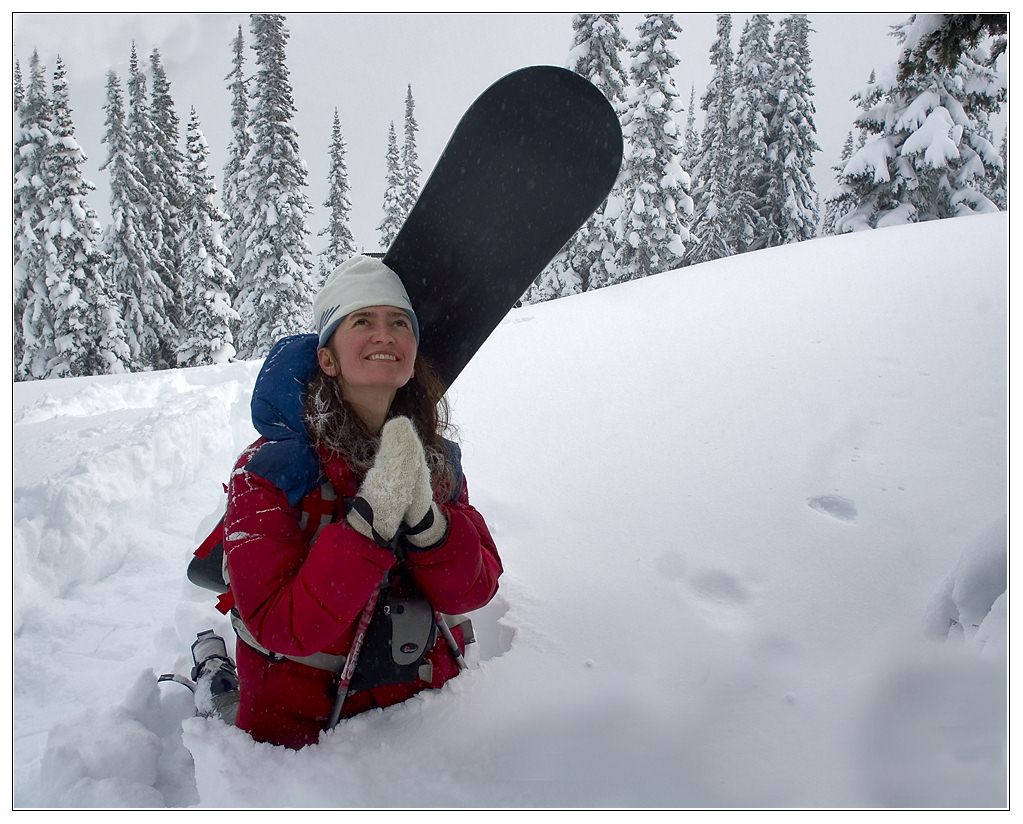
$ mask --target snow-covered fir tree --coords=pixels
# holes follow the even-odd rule
[[[997,14],[960,13],[956,14],[915,14],[903,29],[903,37],[898,69],[899,79],[904,80],[914,74],[924,74],[937,70],[953,70],[965,52],[975,48],[987,38],[993,38],[991,53],[995,58],[1007,48],[1008,14]]]
[[[319,234],[327,237],[327,244],[319,256],[321,279],[325,279],[328,274],[341,263],[355,254],[356,248],[350,225],[352,205],[349,195],[350,189],[346,159],[346,146],[342,133],[338,110],[335,109],[332,127],[329,154],[328,193],[324,204],[328,209],[328,224]]]
[[[292,124],[295,108],[286,60],[287,31],[283,14],[254,14],[250,17],[253,46],[258,67],[252,88],[249,126],[253,142],[245,162],[247,181],[245,197],[248,208],[241,225],[245,251],[240,271],[234,272],[240,281],[237,310],[242,321],[236,350],[241,358],[264,356],[279,338],[308,329],[316,275],[307,239],[307,220],[312,208],[305,193],[307,173],[299,152],[298,136]]]
[[[528,304],[585,291],[617,281],[617,273],[615,259],[620,240],[615,234],[617,216],[621,210],[621,176],[609,195],[530,287],[523,299]],[[628,44],[621,31],[618,14],[577,14],[573,19],[573,41],[566,67],[586,78],[598,88],[620,116],[625,112],[628,77],[621,61]]]
[[[102,245],[108,261],[104,280],[118,293],[125,336],[129,350],[129,369],[134,370],[152,369],[159,359],[160,343],[150,321],[154,311],[151,300],[154,295],[161,295],[164,288],[151,263],[155,255],[149,234],[144,230],[145,218],[139,207],[146,201],[147,180],[137,165],[137,154],[130,142],[120,81],[115,72],[111,71],[107,75],[105,113],[105,133],[101,141],[107,145],[107,156],[100,168],[109,174],[110,208],[111,219],[105,230]]]
[[[717,19],[717,37],[710,50],[710,62],[714,71],[700,105],[705,114],[704,127],[701,136],[700,157],[694,169],[696,210],[692,225],[698,242],[690,246],[684,263],[690,265],[726,257],[735,252],[732,242],[734,236],[728,209],[733,188],[734,144],[729,128],[734,85],[733,74],[733,54],[731,46],[731,14],[718,14]]]
[[[1001,160],[1001,167],[997,169],[987,178],[988,186],[988,195],[992,202],[1001,210],[1007,210],[1007,167],[1008,163],[1007,134],[1007,128],[1003,133],[1003,137],[1000,145],[999,156]]]
[[[137,295],[145,329],[135,332],[144,338],[138,363],[141,368],[163,369],[175,365],[177,336],[176,315],[176,296],[171,273],[161,252],[163,245],[163,210],[161,204],[164,189],[160,183],[163,171],[155,165],[158,136],[150,114],[146,77],[139,64],[136,49],[133,42],[129,62],[127,117],[126,121],[127,145],[133,153],[132,165],[139,175],[129,196],[140,220],[133,227],[139,236],[135,249],[140,278]],[[126,322],[131,323],[131,312],[126,312]]]
[[[732,190],[726,208],[729,218],[729,244],[735,254],[780,243],[780,228],[775,222],[775,205],[772,200],[781,184],[775,179],[776,170],[772,155],[774,136],[772,128],[781,88],[774,84],[777,79],[776,57],[771,42],[773,23],[768,14],[754,14],[746,20],[736,53],[733,97],[729,114],[728,131],[732,138],[732,152],[734,159]]]
[[[700,135],[696,125],[695,85],[691,85],[689,104],[687,109],[686,124],[684,134],[682,159],[681,164],[684,169],[694,169],[700,155]]]
[[[421,187],[420,179],[422,171],[418,161],[417,138],[419,127],[415,117],[415,100],[409,83],[405,104],[404,133],[404,140],[401,151],[401,202],[402,222],[409,215],[419,196]]]
[[[180,214],[183,208],[184,194],[184,157],[180,147],[180,120],[176,113],[170,91],[170,85],[158,49],[153,49],[150,58],[152,81],[150,103],[150,120],[153,128],[154,142],[151,148],[152,156],[150,185],[157,196],[155,203],[158,223],[153,229],[158,232],[156,250],[161,262],[165,281],[174,298],[168,308],[171,324],[177,329],[183,321],[183,299],[181,273],[183,237]],[[179,343],[176,332],[174,337],[163,342],[169,357]]]
[[[23,79],[20,67],[20,61],[15,60],[15,64],[13,78],[13,111],[17,112],[24,100],[25,94]]]
[[[395,127],[392,120],[389,129],[385,165],[385,189],[383,205],[383,218],[378,227],[381,249],[386,250],[394,239],[401,227],[405,216],[402,210],[403,177]]]
[[[623,183],[623,200],[618,233],[623,240],[616,259],[618,280],[629,280],[680,267],[690,238],[689,224],[693,214],[693,201],[689,193],[691,184],[689,173],[680,166],[684,135],[679,119],[684,107],[670,72],[679,62],[670,44],[681,30],[672,14],[647,14],[638,28],[638,40],[632,52],[630,71],[632,90],[623,123],[623,132],[629,148],[626,161],[627,175]]]
[[[228,266],[228,251],[221,238],[219,227],[226,217],[215,205],[216,193],[213,176],[208,169],[209,148],[196,113],[192,107],[187,130],[187,156],[184,181],[184,198],[182,216],[185,241],[181,278],[186,286],[186,302],[178,354],[179,366],[193,366],[224,362],[235,355],[234,338],[240,319],[231,304],[230,293],[234,277]]]
[[[52,106],[46,80],[45,68],[34,51],[29,66],[29,81],[23,101],[15,118],[13,166],[13,227],[14,335],[13,348],[15,377],[20,380],[46,377],[49,362],[55,354],[52,317],[45,277],[46,271],[43,238],[43,219],[50,197],[46,157],[51,144]]]
[[[838,231],[847,232],[998,210],[996,205],[984,194],[985,178],[1003,166],[1000,156],[990,140],[989,117],[1005,98],[1004,77],[990,65],[990,57],[983,44],[963,51],[953,69],[936,67],[922,74],[913,74],[900,82],[895,63],[870,87],[860,91],[859,98],[877,98],[877,103],[859,117],[856,125],[869,136],[866,142],[847,162],[837,196],[851,195],[852,208],[838,219]],[[900,45],[915,17],[894,28]]]
[[[771,160],[774,171],[768,178],[775,183],[768,192],[766,222],[770,235],[766,244],[770,246],[807,240],[816,235],[819,218],[817,190],[812,175],[814,152],[820,151],[816,136],[814,96],[814,86],[810,73],[812,60],[809,48],[810,22],[805,14],[793,14],[783,19],[776,34],[774,48],[777,70],[771,81],[778,97],[769,128],[772,136]]]
[[[46,377],[82,376],[125,371],[130,355],[124,336],[116,293],[104,280],[105,256],[100,248],[101,230],[95,213],[86,200],[95,187],[83,178],[82,169],[86,159],[76,140],[64,63],[57,57],[52,88],[53,117],[51,145],[46,158],[50,185],[48,208],[43,218],[47,289],[53,317],[54,355],[47,367]]]
[[[244,197],[247,185],[245,164],[251,145],[251,136],[248,129],[249,113],[247,81],[245,75],[245,44],[242,27],[239,26],[236,38],[232,42],[233,55],[231,72],[226,78],[231,96],[231,140],[228,150],[228,158],[223,169],[223,181],[221,197],[227,219],[224,229],[224,241],[229,251],[230,268],[236,272],[241,270],[245,251],[244,218],[248,210]],[[237,280],[232,298],[237,299]]]
[[[838,164],[832,167],[836,178],[836,186],[833,192],[827,196],[821,225],[822,233],[826,235],[839,234],[836,227],[838,221],[852,206],[852,192],[841,187],[841,182],[845,167],[855,150],[853,131],[849,131]]]

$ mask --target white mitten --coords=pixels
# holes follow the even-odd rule
[[[434,501],[430,472],[425,459],[425,454],[421,451],[411,501],[404,518],[407,529],[405,536],[414,548],[423,549],[431,548],[442,543],[448,528],[447,518]]]
[[[410,420],[405,417],[396,417],[386,422],[381,432],[380,443],[373,465],[367,472],[357,497],[353,499],[347,517],[348,523],[357,531],[383,546],[390,544],[408,509],[418,478],[420,464],[424,464],[423,447]]]

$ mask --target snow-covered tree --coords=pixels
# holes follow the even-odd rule
[[[616,219],[621,210],[621,176],[610,194],[532,284],[523,299],[527,303],[535,303],[585,291],[615,282],[618,278],[615,259],[620,240],[616,235]],[[622,64],[622,56],[628,45],[621,31],[618,14],[577,14],[573,19],[573,43],[565,66],[586,78],[598,88],[620,116],[626,111],[628,76]]]
[[[46,156],[51,144],[52,104],[47,87],[45,69],[36,52],[30,62],[28,87],[15,119],[13,167],[13,206],[14,356],[14,372],[17,379],[43,378],[54,353],[52,314],[45,279],[46,274],[42,223],[50,197]]]
[[[123,331],[116,294],[104,281],[105,257],[100,247],[101,230],[95,213],[86,200],[95,187],[83,178],[82,169],[86,159],[76,140],[64,63],[57,57],[52,88],[53,113],[51,145],[46,158],[50,183],[48,207],[43,219],[47,291],[53,317],[54,354],[47,367],[46,377],[61,377],[123,372],[130,357]]]
[[[248,208],[244,198],[247,185],[244,165],[251,146],[251,136],[248,129],[249,113],[247,83],[244,70],[245,58],[244,54],[245,44],[242,27],[238,26],[237,36],[232,43],[233,52],[232,71],[226,78],[231,96],[231,127],[232,137],[228,150],[228,158],[223,170],[222,200],[227,219],[224,231],[224,241],[229,251],[230,268],[234,271],[241,271],[245,251],[243,225]],[[237,298],[236,292],[231,298]]]
[[[20,67],[20,62],[16,60],[15,63],[13,78],[13,109],[16,113],[24,100],[25,94],[23,79]]]
[[[826,235],[840,234],[837,230],[837,224],[841,217],[854,206],[852,191],[841,187],[844,170],[855,149],[853,131],[849,131],[838,164],[832,167],[836,177],[836,188],[826,199],[824,213],[822,219],[822,233]]]
[[[307,240],[307,218],[312,210],[305,191],[307,171],[299,153],[298,136],[292,124],[295,108],[286,61],[286,46],[289,35],[281,14],[254,14],[250,16],[253,44],[258,68],[251,93],[250,128],[253,142],[245,162],[247,181],[245,197],[248,208],[242,222],[245,252],[240,271],[235,273],[240,281],[237,309],[242,322],[237,345],[239,357],[248,358],[264,355],[279,338],[306,330],[309,326],[312,297],[316,288],[315,273]]]
[[[417,142],[418,124],[415,118],[415,102],[413,97],[411,85],[409,83],[405,104],[404,137],[401,153],[401,202],[402,220],[408,216],[419,197],[421,185],[420,180],[422,171],[418,161]]]
[[[691,85],[691,90],[689,104],[687,110],[686,123],[683,142],[682,167],[686,169],[694,169],[700,155],[700,134],[696,127],[695,85]]]
[[[153,128],[154,142],[151,148],[150,185],[155,195],[156,217],[156,250],[162,265],[162,272],[173,299],[168,308],[171,323],[177,329],[183,321],[183,301],[181,275],[183,237],[180,214],[183,208],[184,194],[184,155],[179,147],[180,135],[180,120],[175,111],[168,80],[158,49],[153,49],[150,58],[152,81],[150,104],[150,120]],[[176,331],[174,337],[163,342],[168,355],[176,349],[178,343]]]
[[[328,193],[324,204],[328,209],[328,224],[319,234],[327,237],[327,245],[320,254],[320,273],[323,280],[337,266],[355,254],[356,248],[350,225],[352,205],[349,195],[350,190],[346,160],[346,148],[341,128],[338,110],[334,110],[329,156]]]
[[[138,353],[140,367],[158,369],[173,366],[176,360],[176,298],[171,274],[161,253],[164,238],[161,199],[163,190],[159,183],[161,171],[155,167],[155,148],[158,139],[150,112],[146,78],[139,64],[136,49],[133,43],[129,63],[127,116],[126,121],[127,145],[133,154],[132,165],[138,177],[130,181],[132,189],[124,195],[139,217],[132,227],[137,234],[133,256],[138,269],[134,275],[143,326],[135,332],[144,342]],[[132,323],[130,311],[125,313],[126,323]]]
[[[905,28],[898,68],[900,81],[914,74],[922,75],[934,71],[953,70],[965,52],[975,49],[986,37],[996,38],[991,52],[995,57],[1005,49],[1008,24],[1007,14],[917,14]]]
[[[618,232],[623,239],[616,262],[620,281],[638,278],[679,267],[690,241],[689,223],[693,213],[693,202],[689,192],[691,184],[689,173],[680,166],[684,135],[679,119],[684,107],[670,72],[679,62],[670,45],[681,30],[672,14],[647,14],[638,27],[638,41],[633,49],[630,70],[632,89],[627,111],[623,119],[623,131],[629,148],[626,161],[627,175],[623,183],[623,200]]]
[[[838,231],[847,232],[997,210],[997,206],[984,194],[985,178],[1003,166],[1000,156],[990,140],[989,116],[1005,98],[1004,78],[990,65],[990,57],[983,45],[963,51],[953,69],[939,68],[898,81],[896,64],[878,78],[874,86],[860,91],[860,98],[877,98],[877,103],[859,117],[856,125],[870,137],[846,164],[838,194],[850,193],[855,206],[838,220]],[[894,34],[901,44],[915,17],[895,28]]]
[[[696,211],[692,224],[698,242],[690,246],[685,261],[687,265],[696,264],[729,256],[735,252],[732,242],[734,235],[729,213],[730,197],[733,190],[734,144],[729,128],[729,120],[734,88],[730,14],[718,14],[717,19],[717,37],[710,50],[710,62],[713,68],[713,74],[701,102],[701,107],[705,114],[699,158],[694,170]]]
[[[383,205],[383,218],[378,227],[380,234],[380,244],[383,251],[388,248],[402,226],[405,216],[402,210],[402,167],[393,120],[389,128],[385,165],[385,191]]]
[[[186,289],[185,312],[178,353],[178,363],[183,367],[225,362],[235,354],[233,339],[241,319],[231,305],[230,293],[234,277],[228,266],[228,251],[221,239],[219,228],[226,216],[215,206],[216,192],[214,178],[208,167],[209,149],[196,112],[192,107],[187,130],[187,157],[184,182],[183,226],[186,242],[183,252],[182,279]]]
[[[1007,189],[1008,185],[1007,170],[1008,159],[1007,138],[1007,128],[1003,133],[1003,137],[1000,145],[999,156],[1001,160],[1001,167],[995,170],[988,178],[988,196],[1000,210],[1007,210]]]
[[[160,343],[149,320],[153,310],[150,298],[163,292],[163,284],[156,274],[151,261],[155,255],[148,233],[144,229],[145,218],[140,210],[140,204],[146,200],[146,179],[137,165],[137,154],[131,145],[127,129],[125,109],[119,78],[110,70],[107,77],[106,122],[106,130],[102,142],[108,146],[106,159],[100,168],[109,173],[110,205],[111,220],[106,228],[102,243],[108,261],[104,280],[118,293],[125,336],[129,350],[129,368],[133,370],[151,369],[158,361]]]
[[[772,128],[778,98],[783,88],[775,84],[777,71],[776,58],[771,42],[773,23],[768,14],[754,14],[746,20],[736,53],[733,97],[729,114],[728,131],[732,138],[733,169],[732,192],[726,207],[729,217],[730,247],[737,253],[779,244],[780,227],[774,222],[776,208],[772,200],[781,184],[776,178],[776,165],[773,161],[772,152],[775,137]]]
[[[766,223],[771,233],[767,245],[785,244],[809,239],[815,236],[819,219],[816,188],[812,175],[814,152],[820,151],[816,136],[814,96],[814,85],[810,75],[812,60],[809,48],[810,24],[806,14],[793,14],[783,19],[776,35],[774,47],[777,66],[773,82],[777,100],[770,126],[772,138],[771,161],[775,172],[769,177],[776,184],[768,191]]]

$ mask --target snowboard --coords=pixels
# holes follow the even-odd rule
[[[613,107],[593,84],[574,72],[554,66],[532,66],[512,72],[486,89],[462,116],[409,215],[383,257],[383,262],[399,275],[408,292],[421,325],[420,353],[429,361],[446,387],[451,385],[468,362],[543,269],[606,198],[621,168],[623,145],[621,127]]]
[[[420,350],[447,388],[538,275],[607,196],[619,173],[623,149],[621,128],[613,108],[600,91],[580,75],[559,67],[537,66],[517,70],[495,82],[464,113],[415,204],[382,260],[401,277],[421,325]],[[222,520],[195,552],[187,576],[197,585],[223,594],[228,589],[222,578]]]

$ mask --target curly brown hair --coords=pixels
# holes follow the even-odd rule
[[[387,418],[405,416],[411,420],[422,441],[433,484],[435,499],[441,501],[450,497],[455,480],[455,471],[451,464],[444,436],[453,433],[445,388],[428,362],[417,354],[412,378],[395,393]],[[316,445],[341,456],[358,476],[363,476],[372,464],[379,445],[379,436],[368,431],[359,417],[344,400],[339,382],[320,370],[308,383],[304,407],[304,415],[308,430]]]

